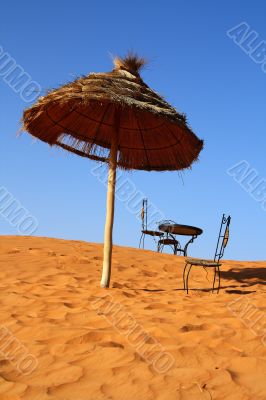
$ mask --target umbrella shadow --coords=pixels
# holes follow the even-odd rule
[[[221,271],[221,279],[224,280],[233,280],[242,285],[239,286],[244,287],[248,287],[256,285],[266,285],[266,268],[264,267],[249,267],[247,268],[233,268],[227,271]]]

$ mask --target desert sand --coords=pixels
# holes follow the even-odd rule
[[[254,400],[266,400],[266,309],[265,298],[266,262],[223,261],[221,290],[218,295],[202,290],[211,286],[211,272],[207,273],[202,269],[194,268],[190,280],[191,290],[188,295],[182,290],[183,257],[130,248],[114,246],[111,289],[100,289],[99,284],[101,276],[102,245],[83,242],[34,237],[2,237],[0,239],[0,305],[0,400],[7,400],[160,400],[207,400],[211,399]]]

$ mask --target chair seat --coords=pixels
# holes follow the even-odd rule
[[[176,240],[175,239],[165,238],[166,239],[161,239],[159,240],[159,244],[170,245],[176,245],[180,243]]]
[[[158,231],[146,230],[142,230],[141,232],[146,235],[155,236],[162,236],[165,234],[163,233]]]
[[[221,263],[213,261],[213,260],[204,259],[190,258],[186,258],[186,263],[197,266],[212,267],[216,267],[221,266]]]

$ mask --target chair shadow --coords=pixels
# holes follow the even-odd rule
[[[234,289],[228,290],[228,288],[238,287],[240,286],[235,285],[232,285],[228,286],[221,286],[220,290],[221,289],[227,289],[225,290],[227,293],[234,294],[244,294],[242,295],[253,293],[257,291],[255,290],[246,290]],[[190,289],[189,287],[189,292],[211,292],[212,294],[212,288],[203,287],[201,288],[195,288],[191,287]],[[141,288],[135,289],[127,289],[130,290],[136,290],[148,292],[165,292],[170,290],[160,289],[153,289]],[[186,292],[184,289],[185,288],[176,288],[171,290],[175,291]]]
[[[247,267],[249,268],[244,267],[242,268],[232,268],[227,271],[221,271],[221,284],[220,289],[224,290],[228,293],[233,294],[243,294],[243,295],[255,292],[257,290],[242,290],[241,288],[251,288],[255,285],[266,285],[266,267]],[[135,288],[130,290],[139,290],[149,292],[164,292],[168,290],[163,289]],[[201,288],[195,288],[191,287],[188,291],[196,291],[211,292],[212,288],[205,287]],[[235,284],[223,285],[223,282],[226,280],[235,281]],[[174,291],[184,291],[184,288],[175,288]]]

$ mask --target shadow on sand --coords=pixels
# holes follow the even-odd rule
[[[233,268],[227,271],[221,271],[221,279],[226,280],[233,280],[237,282],[243,284],[239,286],[244,286],[249,287],[247,286],[262,285],[266,285],[266,268],[262,267],[242,267],[238,268]]]
[[[251,293],[256,292],[256,290],[247,290],[243,288],[251,288],[255,285],[266,285],[266,268],[262,267],[240,267],[238,268],[233,268],[227,271],[221,271],[221,285],[220,289],[224,290],[228,293],[233,294],[243,294],[243,295]],[[139,290],[149,292],[163,292],[168,290],[163,289],[135,288],[130,290]],[[189,291],[202,291],[207,292],[212,291],[212,288],[207,288],[208,284],[206,281],[206,287],[198,288],[189,287]],[[235,284],[232,282],[228,285],[224,284],[226,280],[230,281],[235,281]],[[184,291],[184,289],[179,287],[173,290],[177,291]]]

